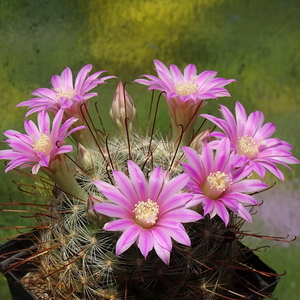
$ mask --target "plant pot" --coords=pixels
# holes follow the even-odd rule
[[[4,244],[0,246],[0,270],[6,278],[10,289],[12,300],[32,300],[37,298],[19,281],[30,271],[36,267],[29,262],[25,262],[20,264],[20,262],[24,261],[32,253],[32,249],[35,247],[33,241],[29,238],[29,234],[25,235],[18,236],[18,239],[10,240]]]
[[[11,293],[12,300],[37,300],[33,293],[28,290],[20,281],[26,274],[36,268],[33,264],[26,260],[34,251],[35,246],[33,241],[33,237],[32,233],[23,235],[14,240],[13,239],[0,246],[0,270],[7,279],[7,280]],[[256,255],[248,248],[241,244],[241,249],[246,252],[244,253],[245,259],[242,263],[250,267],[249,270],[236,270],[236,278],[244,278],[241,281],[237,280],[236,288],[236,292],[249,295],[249,290],[253,289],[253,287],[264,295],[269,295],[274,291],[279,279],[275,271],[268,266]],[[255,293],[254,292],[253,294],[241,299],[256,300],[260,300],[266,298]],[[272,276],[263,276],[263,272],[275,274]],[[258,272],[253,272],[252,269],[260,271]]]
[[[280,277],[276,275],[276,271],[271,268],[267,265],[255,254],[247,247],[240,243],[240,248],[244,250],[246,254],[243,263],[252,269],[246,270],[236,270],[236,274],[243,278],[247,280],[240,284],[241,288],[251,290],[255,286],[260,294],[265,295],[270,295],[275,291],[276,286],[280,279]],[[259,293],[254,293],[245,299],[254,300],[260,300],[266,298],[257,294]],[[275,274],[271,276],[264,276],[263,273],[268,274]],[[249,283],[245,287],[245,282]],[[254,270],[260,271],[258,272],[252,270]]]

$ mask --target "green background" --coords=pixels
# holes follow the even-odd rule
[[[25,108],[13,108],[20,102],[29,99],[32,91],[40,87],[50,87],[50,78],[68,66],[76,73],[86,64],[93,63],[94,71],[109,70],[107,74],[118,76],[119,80],[130,82],[143,74],[153,74],[153,59],[159,59],[167,65],[173,63],[182,68],[189,63],[194,63],[200,72],[208,69],[218,71],[218,76],[239,81],[228,86],[232,98],[217,100],[233,109],[236,100],[242,102],[249,113],[254,110],[263,110],[266,121],[275,123],[277,127],[275,136],[292,143],[296,157],[300,158],[299,120],[300,116],[300,2],[295,0],[192,0],[183,2],[178,0],[114,0],[59,0],[1,0],[0,8],[0,130],[14,129],[22,131]],[[254,225],[248,227],[251,232],[284,236],[287,232],[294,236],[300,233],[299,185],[300,167],[294,166],[294,173],[286,172],[286,183],[278,184],[270,191],[257,197],[263,201],[268,213],[259,210],[254,219]],[[265,240],[259,243],[272,247],[259,255],[279,273],[287,272],[279,284],[274,296],[281,300],[297,300],[300,294],[299,255],[299,243],[282,244]],[[4,176],[4,164],[1,162],[1,203],[11,200],[27,201],[23,195],[11,181],[23,182],[23,178],[13,171]],[[107,114],[118,80],[110,80],[108,84],[96,88],[104,122],[109,130],[111,125]],[[147,114],[150,96],[145,87],[130,83],[128,89],[136,104],[141,122]],[[29,224],[31,219],[19,217],[16,222],[16,214],[1,212],[0,227]],[[169,125],[166,116],[166,107],[161,108],[157,127],[166,133]],[[4,278],[0,277],[0,299],[10,299]],[[204,111],[216,113],[218,105],[216,100],[211,100]],[[0,230],[0,238],[14,233],[10,230]],[[248,239],[247,246],[258,244],[256,239]],[[277,180],[271,176],[266,179],[272,183]],[[1,143],[0,148],[4,149],[6,145]]]

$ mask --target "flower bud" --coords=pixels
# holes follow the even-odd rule
[[[77,161],[80,166],[84,169],[86,170],[90,170],[93,166],[93,153],[85,148],[84,146],[79,143],[78,144],[78,148]]]
[[[90,195],[86,203],[86,214],[88,219],[92,222],[99,225],[101,228],[103,225],[103,224],[109,221],[109,217],[106,216],[101,214],[92,208],[97,204],[105,201],[101,196],[95,195]]]
[[[112,119],[117,126],[121,134],[124,136],[131,132],[132,128],[132,123],[134,119],[136,112],[133,101],[129,94],[126,91],[121,81],[120,83],[119,81],[118,85],[112,104],[112,106],[110,110],[110,115]]]
[[[190,147],[197,151],[200,155],[201,154],[203,146],[207,143],[211,141],[210,132],[209,128],[208,130],[207,128],[206,130],[195,137],[192,141],[190,145]]]

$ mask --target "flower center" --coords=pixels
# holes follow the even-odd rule
[[[52,149],[53,149],[53,145],[50,139],[47,134],[44,133],[40,135],[40,138],[33,143],[33,150],[37,152],[38,153],[44,153],[45,155],[49,155]]]
[[[148,198],[147,202],[141,201],[138,202],[138,204],[135,204],[135,208],[133,211],[135,214],[136,223],[145,229],[151,228],[156,222],[158,213],[159,213],[159,207],[157,203],[149,199]]]
[[[65,97],[69,99],[72,99],[74,97],[75,93],[75,91],[73,90],[71,90],[57,89],[59,88],[53,90],[56,92],[56,100],[59,100],[60,98]]]
[[[186,96],[192,94],[196,94],[197,92],[197,85],[195,81],[195,79],[198,77],[196,76],[191,76],[191,80],[187,81],[181,81],[176,84],[175,85],[176,93],[180,96]]]
[[[237,147],[237,153],[243,155],[247,156],[250,160],[251,159],[259,152],[257,143],[254,141],[253,137],[250,137],[246,135],[242,137],[239,137],[239,139]]]
[[[218,199],[225,190],[232,184],[232,180],[229,178],[227,174],[223,172],[218,171],[216,172],[211,172],[207,178],[207,183],[209,184],[205,184],[204,189],[205,195],[211,199],[214,200]]]

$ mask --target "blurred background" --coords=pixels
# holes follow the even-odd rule
[[[227,0],[191,0],[187,1],[171,0],[59,0],[1,0],[0,7],[0,130],[13,129],[23,131],[23,121],[26,108],[13,108],[17,104],[31,98],[31,92],[40,87],[50,87],[50,78],[55,74],[60,74],[67,65],[75,74],[86,64],[93,64],[93,71],[108,70],[107,75],[116,75],[119,80],[111,80],[96,89],[99,96],[96,100],[101,110],[105,125],[109,131],[111,123],[107,115],[118,81],[131,82],[142,74],[154,74],[153,59],[159,59],[168,66],[172,63],[182,68],[191,63],[196,65],[199,73],[205,70],[218,70],[218,77],[234,78],[238,81],[227,86],[233,98],[212,99],[204,109],[206,113],[218,113],[218,102],[233,109],[236,101],[240,101],[248,111],[260,110],[264,112],[266,122],[274,122],[278,128],[274,136],[287,141],[294,146],[293,154],[300,159],[300,147],[299,123],[300,115],[300,2],[296,0],[245,0],[241,1]],[[249,231],[266,235],[287,236],[300,235],[300,166],[293,166],[293,173],[285,169],[286,180],[282,184],[272,175],[267,178],[270,184],[277,183],[271,190],[258,195],[258,200],[265,202],[257,211],[252,225],[246,226]],[[259,254],[262,259],[279,273],[287,273],[281,280],[274,294],[280,300],[299,300],[300,288],[300,268],[299,241],[284,243],[249,238],[244,242],[250,247],[269,245],[270,249]],[[12,181],[23,182],[23,177],[13,171],[4,176],[4,162],[0,161],[0,176],[1,204],[12,200],[22,202],[28,201]],[[128,90],[136,104],[141,122],[147,114],[151,96],[146,87],[129,83]],[[7,212],[0,212],[0,228],[28,224],[33,220]],[[165,116],[167,111],[163,104],[156,127],[166,134],[170,125]],[[4,277],[0,277],[0,299],[10,300]],[[14,233],[11,229],[0,230],[0,239]],[[6,149],[5,143],[0,143],[0,149]]]

